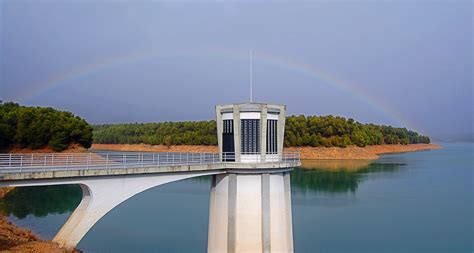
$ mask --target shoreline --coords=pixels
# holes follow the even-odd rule
[[[83,251],[75,249],[70,249],[62,248],[56,243],[51,241],[43,240],[37,235],[29,229],[18,226],[12,222],[8,220],[6,216],[0,213],[0,252],[24,252],[47,253],[79,253]]]
[[[0,212],[0,252],[24,252],[47,253],[78,253],[83,252],[77,249],[71,249],[61,248],[57,243],[46,240],[42,240],[39,236],[29,229],[21,227],[8,220],[7,216]],[[4,187],[0,189],[0,199],[4,198],[7,194],[15,188],[13,187]]]
[[[385,145],[375,145],[363,147],[353,146],[349,146],[345,148],[333,147],[294,147],[286,148],[285,151],[299,151],[301,155],[301,160],[375,160],[379,159],[381,155],[388,154],[404,153],[440,149],[443,147],[436,144],[411,144],[405,145],[397,144]]]
[[[379,159],[380,155],[387,154],[413,152],[427,150],[441,149],[442,147],[436,144],[414,144],[402,145],[399,144],[395,145],[376,145],[363,147],[353,146],[349,146],[345,148],[333,147],[293,147],[285,148],[284,151],[289,152],[300,152],[302,160],[374,160]],[[149,152],[184,152],[197,153],[202,152],[217,153],[219,147],[215,146],[189,145],[175,145],[171,146],[140,144],[93,144],[91,148],[93,150],[126,151]]]

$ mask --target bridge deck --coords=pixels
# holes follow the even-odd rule
[[[250,169],[277,169],[294,167],[300,165],[299,153],[286,153],[278,155],[271,161],[265,162],[257,161],[254,163],[238,163],[229,161],[234,159],[233,154],[201,153],[139,153],[133,152],[119,153],[115,152],[111,153],[99,153],[81,153],[69,154],[63,153],[41,154],[0,154],[0,181],[61,178],[74,177],[83,177],[138,174],[205,171],[220,170],[224,171],[231,169],[237,170]]]

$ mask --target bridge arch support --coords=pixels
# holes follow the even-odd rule
[[[82,179],[75,182],[67,182],[71,184],[78,184],[82,187],[83,197],[81,202],[54,238],[53,241],[57,243],[62,247],[70,248],[75,247],[93,226],[99,220],[115,207],[137,194],[154,187],[168,183],[190,178],[209,175],[217,174],[221,172],[197,172],[195,173],[157,174],[152,175],[118,176],[99,178]]]
[[[13,186],[17,187],[28,186],[60,185],[71,184],[76,184],[80,185],[83,193],[83,197],[80,203],[57,234],[52,240],[57,243],[62,247],[69,248],[76,247],[81,240],[94,225],[99,220],[114,208],[137,194],[154,187],[168,183],[195,177],[219,174],[224,171],[215,170],[213,171],[202,171],[179,173],[142,174],[93,177],[63,178],[61,179],[41,180],[27,180],[8,183],[6,186]]]

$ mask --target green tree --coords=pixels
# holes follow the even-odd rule
[[[30,107],[23,106],[13,103],[0,103],[0,148],[7,149],[16,146],[23,148],[30,148],[35,149],[50,145],[56,150],[59,151],[66,149],[71,143],[77,143],[87,148],[91,146],[93,134],[93,129],[86,121],[68,112],[59,111],[52,108]]]

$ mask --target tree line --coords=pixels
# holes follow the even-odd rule
[[[404,128],[371,124],[364,124],[353,120],[331,115],[327,116],[301,116],[288,116],[286,122],[284,146],[289,147],[305,146],[344,147],[351,145],[362,146],[384,144],[403,144],[430,143],[430,138]],[[217,145],[216,126],[216,121],[188,121],[182,122],[142,123],[94,125],[94,143],[117,144],[137,144],[141,143],[155,145]]]
[[[52,108],[29,107],[10,102],[4,103],[0,101],[0,149],[4,150],[13,147],[36,149],[47,146],[51,147],[56,151],[60,151],[64,150],[72,143],[77,143],[87,148],[91,146],[93,135],[93,129],[85,120],[68,112],[56,110]]]
[[[185,122],[172,122],[150,123],[113,124],[94,125],[94,143],[121,144],[137,144],[142,143],[154,145],[162,144],[163,145],[217,145],[217,133],[215,121],[187,121]]]
[[[285,146],[311,146],[316,147],[320,146],[329,147],[346,147],[349,145],[356,145],[362,147],[369,145],[394,144],[401,144],[405,145],[409,144],[430,143],[430,137],[420,135],[416,132],[404,128],[381,125],[360,123],[351,118],[347,119],[339,116],[307,116],[301,115],[299,116],[290,116],[286,118],[285,135]]]

